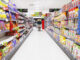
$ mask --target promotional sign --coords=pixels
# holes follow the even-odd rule
[[[53,8],[55,9],[49,9],[49,12],[59,11],[61,9],[57,8]]]
[[[31,16],[41,17],[42,16],[42,12],[36,12]]]

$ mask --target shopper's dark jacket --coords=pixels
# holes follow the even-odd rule
[[[36,23],[40,25],[41,23],[41,21],[36,21],[38,22]]]

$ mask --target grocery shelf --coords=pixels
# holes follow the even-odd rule
[[[59,22],[65,20],[63,21],[67,21],[67,19],[62,19],[64,20],[54,20],[54,22]]]
[[[20,25],[17,27],[24,27],[26,25]]]
[[[9,30],[5,30],[7,31],[1,31],[0,34],[7,32],[9,32]]]
[[[53,30],[56,34],[63,36],[68,39],[69,39],[75,43],[75,44],[80,45],[80,43],[75,41],[75,40],[64,35],[60,35],[62,34],[56,32]]]
[[[0,21],[6,21],[6,19],[0,19]]]
[[[50,36],[53,40],[53,41],[57,42],[56,43],[64,52],[70,59],[71,60],[78,60],[75,58],[74,57],[70,51],[65,47],[56,40],[46,29],[46,31]]]
[[[56,26],[52,26],[59,29],[61,28],[57,26]]]
[[[21,33],[21,36],[24,34],[25,30]]]
[[[10,59],[14,54],[23,42],[24,40],[25,42],[25,40],[28,36],[32,30],[33,29],[29,29],[28,32],[26,32],[28,27],[31,28],[29,27],[33,27],[29,24],[32,24],[30,22],[32,21],[28,21],[28,22],[26,21],[31,19],[25,15],[27,14],[18,11],[15,4],[12,3],[10,3],[11,2],[12,1],[7,1],[7,2],[7,4],[10,4],[9,3],[11,4],[9,5],[6,5],[6,8],[5,5],[6,4],[4,3],[4,6],[0,5],[0,10],[1,8],[0,14],[1,12],[0,22],[1,20],[0,25],[1,29],[0,30],[0,46],[1,44],[0,48],[1,50],[0,51],[1,57],[0,55],[0,60],[10,60]],[[9,31],[8,28],[12,28],[10,29],[14,31]],[[0,1],[2,4],[3,2],[3,1]],[[6,45],[3,43],[8,43]],[[8,36],[6,35],[8,32]],[[20,22],[22,24],[19,24]],[[23,20],[19,20],[20,19],[21,19]],[[12,35],[15,34],[14,36]],[[19,21],[19,23],[17,22]],[[20,35],[21,33],[21,37]],[[5,52],[4,50],[5,48]]]
[[[12,29],[14,30],[19,27],[15,27],[15,28]]]
[[[22,29],[19,29],[18,33],[19,32],[20,32],[24,30],[26,28]]]
[[[73,17],[75,18],[68,18],[69,20],[74,19],[78,19],[78,17]]]
[[[14,54],[15,54],[22,44],[30,34],[31,33],[33,29],[32,28],[22,40],[19,44],[18,44],[11,50],[9,54],[8,53],[5,57],[4,56],[2,60],[10,60]]]
[[[67,29],[76,31],[78,29],[74,29],[66,26],[66,27],[63,28],[67,28]]]
[[[53,26],[54,27],[59,29],[62,28],[66,28],[67,29],[76,31],[78,29],[74,29],[66,26],[67,27],[63,27]]]
[[[25,20],[22,18],[18,18],[18,20]]]
[[[17,20],[12,20],[13,22],[17,22]]]
[[[10,10],[9,9],[10,12],[16,14],[17,12]]]
[[[21,36],[25,33],[23,32],[19,35]]]
[[[19,24],[23,24],[23,22],[18,22]]]
[[[1,9],[4,9],[2,8],[4,7],[0,6]]]
[[[4,42],[8,42],[17,37],[16,36],[16,35],[12,36],[5,36],[1,38],[0,39],[0,44],[3,44]]]
[[[48,26],[46,27],[47,29],[48,34],[52,37],[52,38],[59,46],[66,54],[66,56],[67,54],[70,59],[71,60],[80,60],[80,53],[79,55],[80,47],[80,1],[78,0],[72,0],[72,1],[66,4],[58,11],[57,10],[57,14],[55,10],[53,15],[52,13],[52,17],[49,16],[48,16],[44,19],[48,22],[45,22],[45,26]],[[51,21],[49,18],[48,20],[49,17],[53,20]]]

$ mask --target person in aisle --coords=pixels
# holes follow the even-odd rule
[[[38,31],[41,31],[41,19],[38,19],[37,21]]]

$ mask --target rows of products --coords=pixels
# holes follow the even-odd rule
[[[74,60],[77,59],[75,60],[80,60],[80,33],[79,35],[80,31],[80,26],[79,28],[80,24],[80,16],[78,15],[80,15],[79,11],[80,1],[78,0],[72,0],[71,2],[63,6],[63,8],[58,11],[56,11],[57,13],[54,12],[54,17],[50,18],[52,19],[52,23],[48,22],[49,23],[50,23],[48,27],[47,25],[47,30],[55,39],[57,41],[61,44],[62,44],[62,46],[66,49],[71,52],[71,54],[74,58]]]
[[[62,44],[65,49],[70,51],[71,55],[75,58],[73,59],[76,60],[74,59],[80,60],[80,46],[75,43],[71,40],[59,34],[57,34],[59,33],[54,31],[52,26],[49,26],[49,28],[48,26],[46,30],[53,36],[53,38],[61,44]],[[68,53],[69,53],[69,52],[68,51]]]
[[[15,51],[16,46],[19,45],[30,32],[32,28],[32,24],[29,18],[28,18],[23,14],[19,12],[16,8],[16,5],[15,4],[11,4],[13,3],[9,0],[0,0],[0,60],[6,60],[5,57],[7,56],[8,58],[8,54],[9,54],[14,51],[11,51],[14,49]]]

